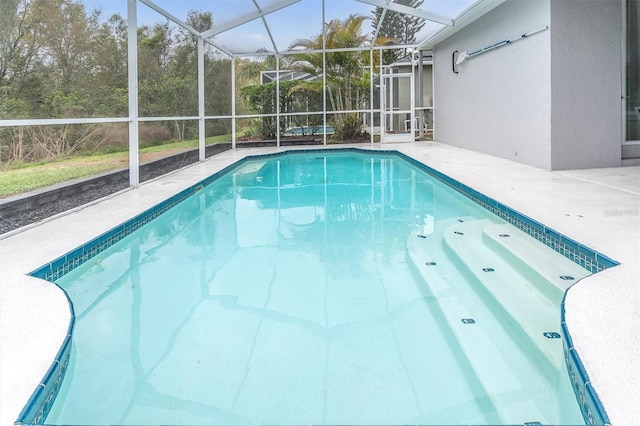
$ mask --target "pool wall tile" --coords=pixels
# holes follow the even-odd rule
[[[440,181],[483,207],[502,219],[535,238],[564,256],[594,273],[610,267],[618,265],[618,263],[607,257],[546,226],[507,206],[459,182],[404,154],[396,152],[390,152],[397,156],[425,171]]]
[[[561,332],[563,336],[565,360],[568,376],[582,414],[587,425],[610,425],[610,421],[605,409],[600,400],[595,390],[591,384],[590,379],[577,351],[574,347],[565,319],[565,301],[567,292],[565,292],[561,305]]]
[[[332,148],[331,152],[345,152],[393,156],[400,158],[422,170],[469,199],[593,273],[618,265],[616,261],[583,245],[458,181],[404,154],[390,150],[371,150],[356,148]],[[30,275],[54,282],[59,278],[123,239],[138,229],[196,193],[221,176],[249,161],[294,154],[308,155],[312,154],[327,154],[328,149],[313,149],[300,151],[284,151],[261,155],[247,156],[143,212],[131,219],[34,271]],[[48,414],[62,381],[69,360],[75,316],[72,304],[65,290],[72,315],[68,334],[52,366],[34,392],[19,417],[17,424],[42,423]],[[607,415],[591,384],[580,359],[572,344],[564,319],[564,298],[561,309],[563,339],[565,343],[565,357],[570,378],[585,420],[592,424],[610,424]]]
[[[604,408],[591,383],[587,383],[585,387],[588,395],[587,401],[589,405],[588,409],[589,419],[593,419],[594,423],[592,424],[599,424],[610,425],[608,418],[602,418],[601,413],[605,413]]]
[[[17,419],[16,424],[22,425],[31,424],[43,424],[52,407],[61,385],[69,363],[70,358],[73,332],[75,325],[75,313],[70,298],[65,290],[61,289],[67,299],[71,315],[69,327],[65,338],[56,356],[54,361],[45,374],[43,378],[30,398]]]
[[[568,334],[567,330],[567,326],[563,319],[561,323],[561,331],[562,329],[564,335],[563,340],[564,346],[565,344],[565,355],[567,355],[568,357],[569,351],[572,347],[573,349],[573,342],[572,337]]]
[[[459,185],[452,179],[438,172],[433,173],[430,167],[402,154],[397,154],[411,163],[428,172],[445,184],[476,202],[499,217],[510,223],[591,272],[595,273],[620,264],[615,261],[538,222],[490,198],[486,200],[476,195],[476,191],[468,191],[466,186]],[[563,340],[565,359],[571,383],[585,421],[588,425],[609,425],[610,421],[600,400],[575,349],[565,321],[565,309],[564,302],[567,293],[565,292],[561,306],[561,328]]]
[[[34,392],[29,399],[25,407],[20,414],[16,423],[17,424],[34,423],[38,421],[42,423],[44,419],[38,416],[38,412],[43,405],[46,397],[46,389],[43,384],[39,384]]]

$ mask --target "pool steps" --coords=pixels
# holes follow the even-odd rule
[[[486,219],[465,222],[445,230],[443,241],[445,247],[479,286],[478,290],[486,293],[496,302],[495,307],[503,313],[511,325],[523,332],[538,351],[539,362],[548,362],[555,371],[562,371],[564,367],[564,358],[561,339],[549,338],[545,333],[560,333],[560,305],[565,289],[583,277],[592,273],[576,264],[565,260],[551,249],[511,226],[504,224],[497,225]],[[529,302],[529,297],[514,298],[513,294],[526,294],[535,299],[539,293],[545,296],[537,307]],[[484,272],[483,267],[491,266],[494,272]],[[559,276],[572,276],[574,280],[563,280]],[[499,282],[510,282],[508,287],[500,286]],[[456,231],[465,234],[460,236]],[[510,237],[499,237],[505,234]]]
[[[443,318],[455,346],[459,348],[457,352],[463,356],[477,378],[477,385],[473,392],[477,398],[481,398],[486,406],[493,406],[483,411],[491,414],[485,421],[497,424],[512,423],[512,419],[530,418],[526,413],[530,412],[533,417],[539,410],[532,401],[528,400],[506,405],[499,414],[495,407],[500,406],[502,399],[508,399],[513,395],[517,395],[526,384],[521,382],[513,370],[489,368],[493,365],[509,365],[504,360],[503,348],[495,343],[495,336],[488,335],[482,325],[494,320],[491,307],[478,305],[475,300],[469,301],[470,295],[455,290],[455,286],[466,286],[464,278],[458,274],[443,273],[442,268],[435,267],[447,261],[443,258],[433,258],[430,253],[442,253],[439,242],[445,230],[457,229],[460,224],[457,220],[438,221],[433,233],[425,239],[417,238],[418,232],[408,239],[408,254],[414,267],[422,278],[428,290],[436,299],[440,309],[439,316]],[[477,323],[463,323],[463,319],[471,319]],[[432,261],[436,265],[426,265],[427,261]],[[466,306],[475,306],[472,312]]]
[[[522,332],[539,352],[538,362],[549,363],[552,369],[559,370],[563,362],[562,344],[560,339],[549,339],[544,336],[545,332],[560,332],[560,321],[559,300],[556,305],[547,298],[539,298],[539,286],[546,285],[538,281],[536,285],[525,277],[510,264],[510,259],[504,257],[492,250],[487,249],[483,241],[484,229],[493,224],[488,220],[478,220],[464,223],[446,230],[443,237],[443,243],[448,252],[465,271],[473,283],[477,284],[476,290],[493,300],[496,314],[502,314],[508,324]],[[485,267],[492,267],[494,272],[484,272]],[[540,304],[531,304],[530,300],[539,299]],[[530,263],[530,268],[536,268],[535,263]],[[508,282],[509,286],[504,286],[503,282]],[[513,297],[521,294],[525,297]],[[462,231],[463,235],[455,234]],[[521,342],[526,347],[527,342]]]
[[[440,221],[435,225],[433,234],[418,238],[423,232],[419,229],[408,239],[408,254],[429,290],[437,298],[440,309],[455,339],[462,350],[487,395],[493,400],[507,397],[523,386],[510,371],[499,371],[500,377],[495,376],[495,371],[486,370],[487,364],[503,357],[501,350],[483,330],[480,324],[464,324],[461,319],[474,318],[481,323],[483,318],[479,312],[468,312],[460,295],[453,295],[451,284],[452,276],[442,275],[442,269],[435,267],[439,262],[452,262],[470,282],[475,284],[475,291],[488,301],[486,308],[487,314],[498,318],[509,329],[518,329],[525,338],[517,342],[521,349],[532,354],[541,367],[547,381],[553,386],[561,375],[565,374],[564,357],[561,338],[547,338],[544,333],[560,333],[560,305],[565,289],[590,272],[576,264],[554,259],[552,249],[530,238],[515,227],[485,219],[460,218]],[[526,415],[528,408],[525,401],[510,408],[510,413],[502,412],[507,421]],[[448,259],[431,259],[430,252],[437,253],[431,247],[441,241]],[[521,292],[541,301],[542,306],[535,306],[529,302],[530,297],[513,297]],[[563,280],[560,275],[572,276],[575,280]],[[504,282],[510,282],[509,286],[500,285]],[[538,411],[531,406],[531,413]],[[436,265],[426,265],[431,261]]]
[[[562,301],[565,290],[581,278],[591,273],[574,262],[566,262],[566,258],[555,255],[549,257],[549,247],[537,242],[532,242],[528,234],[507,224],[494,224],[484,228],[483,241],[498,253],[512,265],[516,265],[519,270],[526,272],[526,276],[532,283],[537,284],[538,290],[542,293],[553,303],[559,305]],[[557,271],[562,271],[562,275],[573,277],[573,280],[562,279]]]

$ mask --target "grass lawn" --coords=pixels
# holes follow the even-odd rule
[[[22,193],[71,180],[93,175],[103,172],[128,167],[128,151],[81,156],[55,161],[30,165],[22,165],[18,168],[10,167],[0,169],[0,198]],[[191,140],[144,148],[140,150],[140,162],[143,163],[172,154],[178,153],[188,149],[197,148],[198,140]],[[206,139],[206,145],[231,141],[231,135],[221,135]]]

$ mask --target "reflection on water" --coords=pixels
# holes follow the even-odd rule
[[[69,371],[47,421],[51,424],[304,424],[497,423],[504,420],[460,358],[442,325],[433,297],[417,280],[407,260],[407,237],[418,228],[424,237],[436,232],[439,222],[459,216],[482,216],[481,209],[397,158],[342,154],[317,156],[296,155],[247,164],[227,175],[59,280],[73,299],[77,320]],[[542,382],[511,396],[515,399],[529,398],[550,384]]]

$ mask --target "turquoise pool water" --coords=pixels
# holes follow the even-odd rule
[[[563,287],[590,273],[537,241],[530,242],[518,230],[398,157],[343,153],[296,155],[247,162],[56,281],[71,296],[76,318],[70,362],[60,390],[46,419],[47,424],[523,424],[584,424],[565,369],[561,340],[552,334],[560,331],[560,304]],[[540,263],[556,269],[536,271],[527,266]],[[526,248],[533,260],[522,262],[519,253]],[[572,276],[566,283],[554,277]]]
[[[286,129],[283,133],[284,136],[301,136],[322,135],[325,133],[331,135],[335,133],[334,127],[332,125],[328,125],[324,126],[319,125],[317,126],[313,126],[291,127]]]

